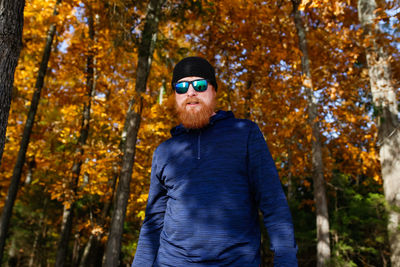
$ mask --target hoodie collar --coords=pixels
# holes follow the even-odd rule
[[[210,117],[210,123],[206,126],[203,129],[211,126],[215,124],[217,121],[230,118],[233,117],[234,119],[234,115],[232,111],[226,111],[220,110],[216,112],[216,114]],[[181,124],[178,125],[170,130],[172,136],[176,136],[181,134],[185,132],[194,131],[191,129],[187,129]]]

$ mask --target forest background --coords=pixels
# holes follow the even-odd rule
[[[152,154],[157,145],[168,138],[170,128],[177,124],[170,82],[173,66],[183,57],[196,55],[206,57],[216,68],[218,83],[218,109],[232,110],[236,117],[250,119],[258,123],[266,139],[274,159],[293,215],[298,251],[299,266],[398,266],[395,260],[399,255],[398,225],[391,229],[391,220],[398,212],[388,196],[390,189],[399,197],[400,187],[387,181],[400,181],[400,172],[392,171],[391,177],[384,169],[397,169],[400,154],[395,143],[390,143],[392,150],[390,165],[382,159],[386,138],[399,137],[400,50],[399,1],[346,0],[260,1],[153,0],[149,1],[118,0],[25,0],[22,46],[11,92],[11,105],[0,168],[1,224],[1,261],[6,266],[102,266],[129,266],[134,256],[147,198]],[[371,58],[383,59],[383,65],[379,66],[386,79],[381,89],[392,94],[393,128],[385,135],[382,127],[388,120],[376,94],[380,79],[375,77]],[[269,250],[266,230],[262,229],[262,266],[272,266],[272,254]],[[363,4],[371,8],[369,14],[362,11]],[[12,198],[11,187],[18,193]],[[11,208],[6,211],[7,200]]]

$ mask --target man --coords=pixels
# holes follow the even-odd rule
[[[274,163],[262,134],[256,124],[248,120],[236,119],[232,112],[219,111],[214,113],[217,87],[214,68],[205,59],[198,57],[188,57],[179,62],[173,70],[172,86],[175,91],[176,108],[181,124],[171,130],[172,137],[160,145],[154,153],[153,157],[150,188],[145,217],[132,267],[157,266],[185,267],[190,266],[218,266],[251,267],[260,265],[260,230],[258,216],[258,208],[262,211],[265,225],[268,231],[274,256],[274,266],[297,266],[296,247],[291,216]]]

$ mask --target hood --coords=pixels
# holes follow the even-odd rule
[[[232,111],[226,111],[218,110],[215,115],[211,116],[210,121],[210,123],[206,126],[204,128],[212,126],[215,123],[220,120],[231,118],[234,118],[234,113],[233,115]],[[182,134],[182,133],[190,131],[192,129],[187,129],[181,124],[171,129],[171,131],[170,131],[172,136],[176,136]]]

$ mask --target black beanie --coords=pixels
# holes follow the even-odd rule
[[[215,71],[213,67],[206,59],[199,57],[187,57],[178,62],[175,67],[173,71],[173,76],[171,84],[172,85],[181,79],[186,77],[195,76],[200,77],[206,79],[214,86],[215,90],[217,90],[217,85],[215,75]]]

